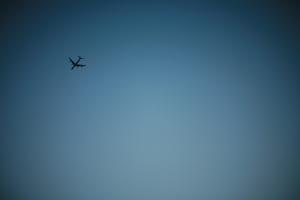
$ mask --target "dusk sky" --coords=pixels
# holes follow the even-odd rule
[[[300,199],[300,68],[300,4],[296,1],[256,2],[228,1],[151,1],[3,1],[0,5],[0,56],[1,60],[0,75],[0,199],[7,200],[165,200],[265,200]],[[78,55],[84,57],[80,62],[88,67],[72,69],[68,57],[76,59]]]

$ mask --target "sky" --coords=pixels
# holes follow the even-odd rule
[[[299,53],[300,49],[300,5],[296,1],[256,2],[228,1],[125,1],[2,1],[0,7],[0,41],[1,45],[0,90],[0,199],[24,200],[47,199],[81,200],[86,199],[121,200],[181,200],[217,199],[228,200],[248,199],[264,200],[299,199],[300,173],[300,105]],[[85,57],[81,62],[88,67],[72,70],[68,57],[75,59],[79,56]]]

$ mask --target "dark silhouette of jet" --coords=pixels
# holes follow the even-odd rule
[[[87,65],[79,64],[79,63],[81,59],[85,59],[79,56],[78,57],[78,58],[76,62],[74,62],[69,56],[69,61],[71,62],[72,66],[71,70],[72,70],[76,67],[80,68],[78,67],[84,67]]]

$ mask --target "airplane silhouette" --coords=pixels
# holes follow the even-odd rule
[[[79,56],[78,55],[78,59],[75,63],[69,56],[69,61],[71,62],[72,66],[71,70],[72,70],[76,67],[80,68],[78,67],[84,67],[87,65],[79,64],[79,63],[81,59],[85,59],[83,58]]]

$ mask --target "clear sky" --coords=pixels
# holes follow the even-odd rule
[[[299,3],[242,3],[170,1],[89,1],[57,1],[33,2],[18,1],[0,4],[1,27],[0,120],[0,182],[2,199],[41,199],[86,200],[92,199],[115,200],[192,200],[207,199],[238,200],[243,199],[270,200],[299,199],[300,171],[300,159],[299,58],[300,47]],[[71,71],[68,57],[76,58],[81,55],[88,67]]]

